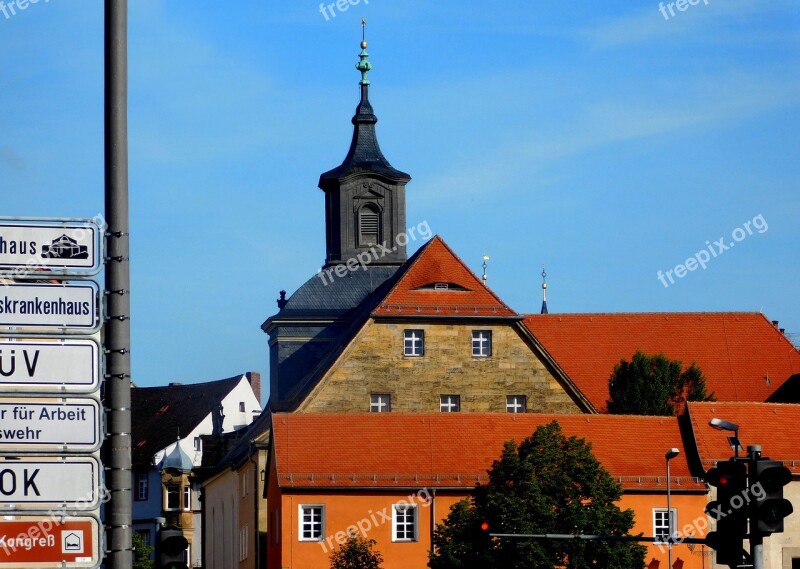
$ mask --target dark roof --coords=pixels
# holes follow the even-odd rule
[[[336,187],[338,181],[355,174],[363,173],[386,178],[392,181],[403,181],[407,182],[411,179],[409,175],[394,168],[381,152],[375,130],[375,125],[378,120],[368,99],[368,91],[369,85],[361,85],[361,99],[352,121],[354,129],[351,145],[347,155],[342,164],[336,168],[324,173],[320,176],[319,187],[324,190],[328,187]]]
[[[269,318],[261,327],[266,331],[272,320],[316,318],[335,318],[343,316],[360,305],[365,299],[398,271],[398,266],[367,266],[366,269],[359,268],[354,271],[348,271],[344,277],[339,277],[334,274],[325,275],[326,281],[318,275],[311,276],[299,289],[293,293],[279,313]]]
[[[243,378],[243,374],[222,380],[192,384],[181,384],[157,387],[138,387],[131,389],[132,437],[132,459],[134,467],[142,468],[152,466],[153,455],[173,443],[179,435],[184,436],[192,431],[212,410]]]

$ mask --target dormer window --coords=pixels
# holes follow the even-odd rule
[[[449,289],[449,283],[435,283],[434,288],[434,290],[438,291],[447,290]]]

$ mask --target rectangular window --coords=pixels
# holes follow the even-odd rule
[[[191,490],[190,486],[185,486],[183,489],[183,509],[186,511],[192,511],[191,494]]]
[[[247,496],[249,492],[248,479],[248,474],[245,470],[242,474],[241,478],[242,492],[242,497],[246,497]]]
[[[144,546],[152,546],[151,530],[137,530],[136,532],[140,537]]]
[[[194,450],[197,451],[201,451],[202,449],[202,441],[201,437],[197,436],[199,437],[194,437]]]
[[[506,409],[508,413],[525,413],[527,410],[527,405],[526,407],[527,400],[526,396],[522,395],[507,395]]]
[[[324,516],[324,507],[320,505],[300,505],[299,530],[299,541],[321,541],[323,538]]]
[[[148,500],[149,496],[149,482],[148,473],[136,473],[135,501],[143,501]]]
[[[241,412],[245,412],[246,409],[245,402],[240,402],[239,405],[239,411]]]
[[[370,399],[370,412],[377,413],[385,413],[391,411],[391,396],[388,394],[371,394]]]
[[[404,330],[404,356],[411,357],[420,357],[424,355],[424,330]]]
[[[661,509],[653,509],[653,534],[656,539],[656,543],[662,542],[659,540],[664,540],[669,537],[671,531],[672,535],[675,535],[675,531],[677,519],[675,508],[671,509],[671,516],[669,516],[666,508]]]
[[[176,483],[168,483],[166,486],[166,497],[165,495],[166,505],[165,510],[178,510],[180,507],[180,485]]]
[[[460,412],[460,395],[440,395],[440,412]]]
[[[393,541],[417,541],[417,509],[415,505],[403,504],[395,504],[393,507]]]
[[[485,330],[477,330],[472,332],[472,353],[473,357],[490,357],[492,354],[492,332]]]

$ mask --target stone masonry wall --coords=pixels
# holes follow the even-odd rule
[[[527,412],[581,413],[579,408],[511,324],[486,325],[479,322],[427,324],[413,322],[391,323],[370,321],[355,339],[333,367],[298,408],[298,412],[369,412],[371,393],[391,394],[392,412],[438,412],[440,395],[448,394],[461,395],[461,412],[506,412],[506,395],[527,395]],[[425,334],[425,349],[422,357],[407,357],[403,355],[403,335],[405,329],[422,329]],[[492,356],[487,358],[472,357],[472,330],[492,330]]]

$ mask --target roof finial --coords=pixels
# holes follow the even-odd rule
[[[362,50],[359,56],[361,60],[356,64],[356,68],[361,72],[362,76],[360,83],[362,85],[369,85],[370,83],[367,76],[369,71],[372,69],[372,65],[368,58],[369,56],[366,50],[368,45],[365,38],[366,19],[362,17],[362,41],[360,45]]]
[[[542,298],[543,298],[541,310],[541,314],[548,314],[547,301],[546,293],[547,291],[547,285],[546,280],[547,274],[545,269],[543,265],[543,269],[541,274],[543,281],[542,286],[541,284],[542,290]]]
[[[488,263],[486,262],[490,259],[489,255],[485,254],[483,256],[483,265],[482,263],[483,271],[482,280],[484,285],[486,286],[488,278],[487,273]]]

